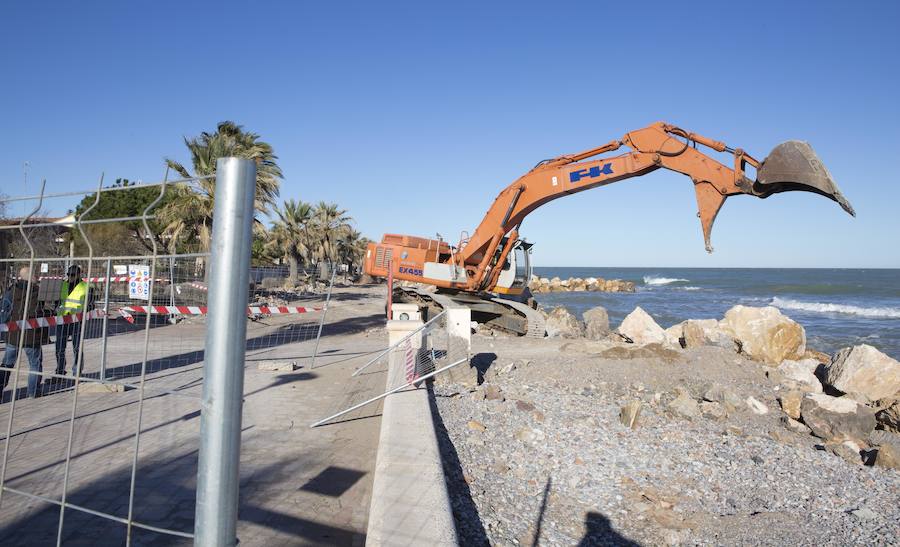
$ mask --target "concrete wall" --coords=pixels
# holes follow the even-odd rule
[[[375,472],[367,535],[367,545],[388,546],[435,545],[457,545],[454,520],[445,481],[440,453],[431,415],[427,389],[423,386],[417,389],[412,388],[387,396],[383,406],[381,432]],[[393,351],[389,358],[388,386],[401,385],[405,374],[404,351]],[[422,325],[421,321],[388,321],[388,329],[391,345],[416,328]]]

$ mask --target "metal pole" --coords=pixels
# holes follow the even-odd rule
[[[105,382],[106,378],[107,352],[108,328],[109,304],[111,279],[111,259],[106,259],[106,279],[104,291],[104,308],[102,328],[102,341],[100,363],[100,380]]]
[[[330,282],[327,293],[325,304],[323,309],[323,313],[318,326],[318,331],[310,368],[315,368],[315,363],[319,347],[322,331],[326,316],[334,282],[335,272],[332,263]]]
[[[392,261],[388,261],[387,291],[386,300],[386,319],[391,321],[392,317],[392,304],[393,282],[393,266]]]
[[[175,288],[174,265],[174,257],[169,257],[169,277],[170,299],[170,306],[175,307]],[[174,323],[172,315],[168,318],[170,323]]]
[[[237,522],[242,402],[246,337],[246,308],[248,300],[249,272],[256,177],[256,163],[250,160],[229,157],[218,159],[208,284],[208,308],[201,415],[201,432],[198,473],[195,530],[195,546],[233,546],[237,544],[236,529]]]

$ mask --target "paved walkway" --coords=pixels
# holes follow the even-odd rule
[[[310,368],[314,329],[294,316],[273,317],[249,324],[245,382],[239,523],[238,534],[241,545],[364,544],[368,510],[380,423],[380,407],[374,405],[343,417],[340,423],[310,430],[309,423],[383,391],[385,374],[376,372],[351,379],[350,373],[366,361],[370,353],[385,347],[382,290],[336,289],[315,368]],[[134,514],[137,522],[189,532],[193,531],[204,327],[201,320],[152,328],[148,350],[150,371],[143,404]],[[79,393],[68,477],[67,502],[126,518],[140,394],[139,390],[114,393]],[[10,441],[6,486],[58,500],[63,488],[74,390],[63,388],[36,400],[17,399]],[[6,491],[0,501],[0,545],[55,545],[60,507]],[[65,511],[63,545],[124,545],[126,525],[73,510]],[[110,372],[119,380],[136,382],[144,346],[141,330],[126,331],[109,339]],[[134,545],[187,545],[191,541],[137,528],[132,535]],[[265,372],[256,367],[264,360],[292,360],[304,366],[293,372]],[[97,373],[90,364],[99,361],[99,340],[86,341],[87,374]],[[0,410],[0,440],[5,435],[11,404],[9,387]],[[51,371],[52,347],[46,346],[44,370]]]

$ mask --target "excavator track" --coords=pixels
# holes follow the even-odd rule
[[[498,297],[490,299],[491,300],[505,306],[511,307],[525,316],[527,323],[527,330],[524,337],[531,338],[544,338],[546,331],[546,326],[544,317],[540,312],[523,303]]]
[[[431,292],[415,287],[400,287],[399,290],[404,299],[430,307],[434,306],[441,309],[459,308],[464,307],[473,311],[473,319],[477,319],[482,314],[495,318],[486,322],[487,326],[530,338],[544,338],[546,329],[544,318],[540,312],[523,303],[498,297],[489,298],[479,298],[472,295],[464,295],[464,299],[458,300],[447,294]],[[485,321],[482,317],[479,322]]]

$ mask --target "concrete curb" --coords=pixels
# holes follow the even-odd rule
[[[450,500],[446,486],[441,457],[428,398],[428,391],[424,386],[417,389],[410,389],[390,395],[384,401],[379,445],[376,462],[367,533],[367,545],[388,546],[426,545],[458,545]],[[405,376],[403,352],[395,351],[389,356],[388,385],[399,385],[391,381]],[[393,321],[389,325],[390,340],[398,339],[423,323],[417,321]]]

